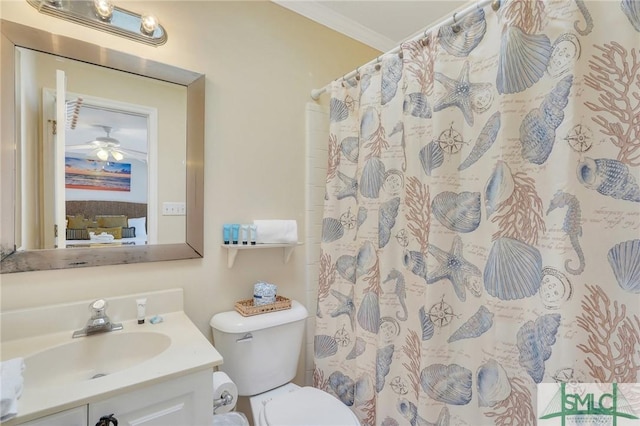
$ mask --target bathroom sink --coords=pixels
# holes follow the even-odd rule
[[[146,361],[160,354],[169,348],[171,344],[171,338],[165,334],[153,332],[120,332],[116,331],[79,338],[67,343],[49,348],[26,357],[24,374],[25,388],[36,386],[40,387],[92,380],[98,380],[102,377],[124,370]]]
[[[67,410],[103,402],[130,392],[136,392],[179,380],[186,396],[191,390],[191,380],[181,381],[187,377],[198,376],[207,390],[211,388],[211,371],[224,360],[207,338],[183,311],[183,290],[180,288],[120,296],[109,299],[109,310],[113,320],[122,324],[123,330],[100,333],[73,339],[72,335],[87,319],[87,306],[93,301],[89,300],[22,309],[0,311],[0,362],[21,357],[25,363],[23,392],[18,402],[18,415],[1,424],[11,426],[25,423]],[[137,324],[137,300],[146,296],[149,316],[157,315],[162,318],[162,322]],[[212,404],[209,396],[206,404]],[[105,410],[101,415],[113,412]],[[154,391],[149,398],[155,399]],[[187,424],[179,421],[172,424]]]

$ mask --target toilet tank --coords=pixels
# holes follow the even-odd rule
[[[305,328],[305,320],[308,314],[304,306],[293,299],[291,309],[245,317],[234,311],[224,312],[214,315],[210,322],[213,334],[214,346],[223,357],[223,364],[218,368],[227,374],[236,384],[239,395],[250,396],[258,394],[288,383],[295,377]]]

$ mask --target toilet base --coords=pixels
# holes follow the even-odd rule
[[[213,416],[213,426],[249,426],[248,420],[244,414],[239,412],[228,412],[230,413],[218,414]]]

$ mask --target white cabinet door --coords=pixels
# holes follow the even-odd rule
[[[130,392],[125,392],[120,395],[89,405],[89,426],[93,426],[99,421],[100,417],[112,414],[118,422],[118,426],[207,426],[213,424],[212,401],[213,401],[212,372],[207,370],[195,373]]]
[[[44,417],[28,422],[19,424],[22,426],[87,426],[87,405],[71,409]]]

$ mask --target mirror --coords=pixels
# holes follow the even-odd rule
[[[91,246],[176,243],[185,241],[185,216],[163,214],[162,208],[166,203],[185,202],[186,104],[187,87],[19,47],[16,52],[18,86],[16,90],[23,131],[18,149],[22,160],[17,168],[21,190],[15,211],[21,223],[16,228],[16,250]],[[118,230],[107,228],[101,230],[116,234],[112,242],[101,238],[91,238],[87,229],[100,233],[98,220],[106,215],[126,217]],[[65,84],[61,85],[64,117],[57,117],[57,71],[63,72]],[[64,167],[64,185],[56,192],[56,168]],[[146,226],[131,230],[127,219],[137,223],[144,221]],[[64,153],[59,154],[55,147],[57,143],[64,144]],[[56,219],[60,202],[60,219]],[[75,220],[65,222],[69,216]]]
[[[2,139],[0,143],[1,179],[1,217],[2,231],[0,238],[2,257],[0,268],[1,273],[171,260],[203,257],[203,158],[204,136],[204,75],[161,64],[73,39],[52,34],[11,22],[2,20],[2,59]],[[60,249],[16,250],[16,243],[22,243],[20,230],[23,222],[20,200],[22,196],[18,183],[24,189],[23,175],[18,174],[23,163],[19,143],[23,132],[34,131],[34,127],[41,126],[41,134],[46,134],[46,122],[28,125],[23,121],[28,113],[16,107],[16,89],[21,80],[14,70],[21,57],[15,53],[17,47],[53,54],[65,59],[61,62],[68,63],[81,60],[80,66],[101,65],[104,72],[126,72],[130,78],[139,79],[149,77],[168,87],[178,86],[186,92],[186,111],[183,128],[186,132],[185,140],[182,173],[173,180],[186,186],[186,218],[180,242],[171,242],[171,237],[163,238],[161,231],[148,241],[158,241],[160,244],[151,244],[113,247]],[[150,191],[149,205],[156,203],[151,217],[156,213],[157,228],[164,228],[160,211],[163,202],[175,201],[176,195],[160,195],[154,200],[154,192]],[[153,126],[149,127],[149,133],[161,133],[166,115],[159,114],[156,132]],[[166,168],[162,155],[157,153],[158,168],[163,174]],[[151,171],[148,178],[150,187],[158,183]],[[75,94],[68,95],[72,109]],[[162,150],[160,141],[158,151]],[[35,222],[44,222],[43,218]]]

